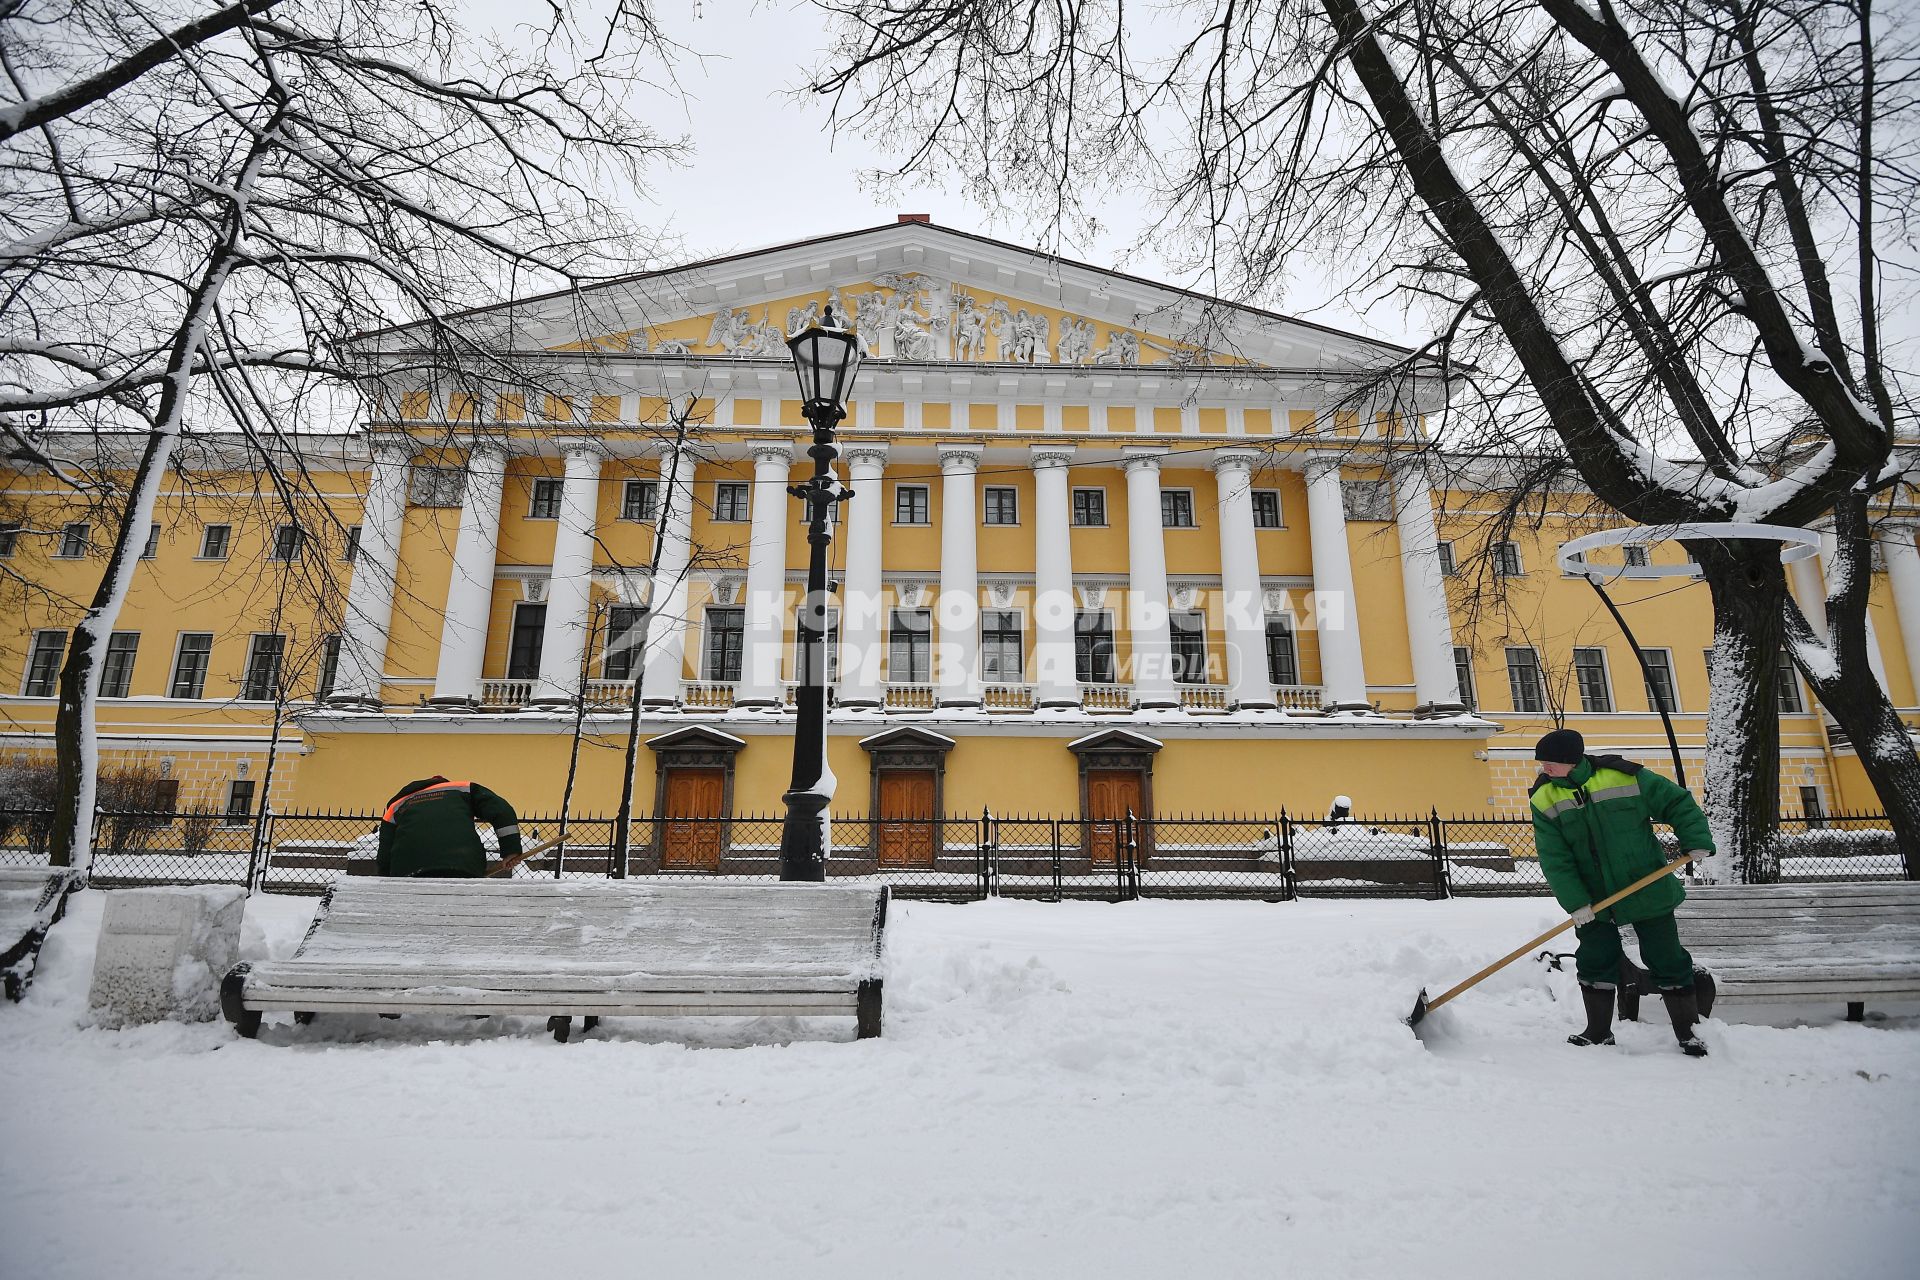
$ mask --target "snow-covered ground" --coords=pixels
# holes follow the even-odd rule
[[[624,1020],[563,1047],[533,1021],[322,1019],[309,1029],[271,1020],[258,1043],[239,1042],[223,1024],[102,1031],[79,1027],[101,906],[98,892],[81,895],[50,940],[27,1002],[0,1010],[0,1276],[497,1276],[1092,1277],[1455,1276],[1912,1277],[1920,1268],[1920,1018],[1782,1026],[1706,1024],[1712,1058],[1686,1060],[1663,1023],[1624,1027],[1618,1050],[1578,1050],[1561,1042],[1577,1018],[1572,978],[1523,961],[1434,1015],[1424,1047],[1401,1022],[1422,984],[1436,992],[1548,925],[1545,901],[895,905],[884,1040],[852,1043],[850,1023],[666,1024]],[[248,948],[281,954],[297,944],[314,900],[268,897],[250,903]]]

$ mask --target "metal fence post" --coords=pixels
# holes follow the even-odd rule
[[[1053,890],[1054,901],[1059,901],[1063,896],[1063,881],[1062,856],[1059,818],[1055,817],[1050,820],[1051,855]]]
[[[1451,897],[1450,868],[1447,856],[1447,847],[1442,824],[1436,806],[1430,809],[1429,828],[1430,849],[1435,861],[1435,883],[1437,896],[1443,899]]]
[[[1289,899],[1298,899],[1298,877],[1295,863],[1292,833],[1292,821],[1284,806],[1280,815],[1278,828],[1283,876],[1286,895]]]
[[[1132,841],[1134,817],[1133,811],[1129,808],[1115,831],[1116,841],[1114,851],[1114,863],[1116,875],[1116,901],[1124,901],[1126,897],[1126,871],[1125,866],[1126,852]]]

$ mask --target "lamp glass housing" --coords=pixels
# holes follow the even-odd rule
[[[861,358],[861,345],[854,332],[831,326],[831,312],[828,325],[814,325],[789,339],[788,344],[794,360],[804,406],[831,406],[834,410],[843,411]]]

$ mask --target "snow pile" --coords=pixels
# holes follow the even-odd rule
[[[1580,1017],[1572,976],[1526,960],[1431,1015],[1424,1046],[1402,1023],[1422,985],[1435,994],[1556,919],[1543,901],[893,905],[884,1039],[853,1042],[851,1022],[614,1020],[562,1047],[533,1019],[268,1018],[259,1042],[241,1042],[223,1025],[156,1024],[115,1032],[79,1028],[102,894],[88,891],[53,933],[27,1002],[0,1010],[0,1073],[27,1084],[0,1113],[0,1275],[524,1277],[548,1271],[814,1277],[1421,1277],[1693,1275],[1883,1277],[1912,1274],[1912,1206],[1920,1197],[1920,1018],[1844,1024],[1838,1007],[1786,1026],[1704,1024],[1712,1058],[1684,1059],[1660,1023],[1622,1025],[1617,1050],[1575,1050],[1562,1041]],[[250,901],[247,957],[292,951],[314,901],[268,897]]]

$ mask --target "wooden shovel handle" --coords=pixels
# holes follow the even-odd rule
[[[483,878],[495,878],[509,876],[513,869],[529,858],[554,846],[560,842],[558,837],[527,848],[510,858],[502,859],[492,868],[485,872]]]
[[[1570,917],[1565,921],[1521,946],[1504,957],[1487,966],[1427,1004],[1428,1012],[1444,1004],[1493,973],[1534,950],[1573,926],[1576,922]],[[1690,852],[1593,905],[1595,915],[1694,860],[1698,855]]]

